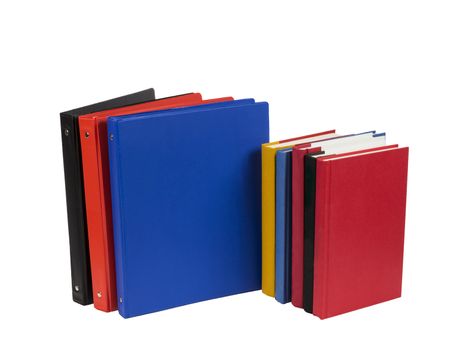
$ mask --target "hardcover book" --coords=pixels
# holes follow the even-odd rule
[[[408,147],[400,148],[395,145],[356,152],[317,158],[315,221],[315,246],[314,259],[315,263],[313,297],[314,306],[313,313],[322,319],[401,297],[407,179]]]
[[[321,152],[317,153],[310,153],[304,157],[304,166],[305,170],[304,177],[304,216],[303,221],[304,225],[303,264],[303,307],[307,312],[311,313],[313,309],[313,291],[314,249],[315,201],[316,195],[315,180],[317,172],[315,159],[327,155],[355,151],[363,149],[385,145],[385,134],[372,131],[364,133],[345,136],[336,139],[323,141],[321,145]]]

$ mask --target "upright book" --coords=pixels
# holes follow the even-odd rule
[[[294,306],[300,307],[304,307],[304,298],[307,302],[306,309],[311,312],[312,295],[313,251],[313,207],[305,209],[305,198],[309,199],[313,204],[314,198],[314,177],[309,183],[310,187],[305,187],[304,166],[304,159],[307,154],[312,154],[316,156],[320,156],[338,152],[347,152],[365,148],[375,147],[385,145],[385,134],[381,133],[377,134],[374,130],[369,132],[333,137],[307,144],[294,146],[293,150],[292,165],[293,176],[292,183],[292,302]],[[311,232],[309,236],[304,237],[305,227],[310,228]],[[304,277],[304,268],[310,271]],[[304,192],[310,195],[306,197],[304,196]],[[303,297],[306,292],[306,298]]]
[[[335,134],[334,130],[324,132],[275,142],[263,144],[261,148],[262,156],[262,292],[269,296],[275,297],[275,203],[275,155],[278,150],[290,147],[302,143],[311,142],[330,137]]]
[[[395,145],[356,152],[325,157],[317,158],[315,222],[314,285],[313,294],[314,304],[313,313],[323,319],[396,298],[401,297],[407,178],[408,148],[399,148]]]
[[[229,102],[146,113],[122,117],[110,117],[108,121],[111,186],[119,312],[125,318],[205,300],[259,289],[261,253],[260,234],[260,145],[268,141],[269,124],[267,103],[256,103],[252,100],[240,100]]]
[[[91,266],[94,306],[98,309],[106,312],[116,310],[117,306],[115,268],[112,222],[112,212],[110,200],[110,184],[108,146],[107,119],[111,116],[118,116],[130,113],[136,113],[167,109],[212,102],[232,100],[231,97],[213,100],[207,100],[203,101],[199,93],[191,93],[157,100],[140,104],[87,114],[79,117],[79,121],[83,168],[89,244]]]
[[[65,179],[67,210],[69,234],[70,254],[72,289],[72,296],[74,301],[80,304],[85,305],[92,303],[93,299],[89,255],[83,181],[83,176],[78,119],[80,115],[99,111],[153,100],[155,96],[153,88],[102,102],[60,113],[63,155],[63,160]]]

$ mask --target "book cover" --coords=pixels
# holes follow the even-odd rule
[[[376,149],[321,158],[317,160],[315,226],[314,314],[323,319],[393,299],[401,296],[407,180],[408,147],[389,146]]]
[[[304,160],[306,155],[311,154],[315,157],[341,152],[345,152],[384,145],[386,141],[385,134],[371,131],[362,133],[334,137],[308,144],[295,146],[293,150],[293,170],[294,174],[292,194],[293,202],[293,220],[292,241],[293,277],[292,281],[293,287],[296,291],[292,298],[293,305],[303,308],[312,313],[313,287],[313,250],[314,228],[313,224],[314,216],[314,208],[306,208],[307,205],[314,205],[315,195],[314,183],[315,175],[314,163],[306,165],[312,172],[312,179],[305,179],[304,170]]]

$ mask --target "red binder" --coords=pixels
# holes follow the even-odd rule
[[[108,150],[107,117],[166,109],[233,100],[232,96],[228,97],[203,101],[199,93],[194,93],[157,100],[150,102],[79,116],[79,121],[84,181],[87,220],[93,291],[93,299],[95,308],[107,312],[117,310],[114,251],[112,223]]]
[[[401,296],[407,177],[408,148],[398,148],[394,145],[362,151],[323,157],[317,159],[315,226],[315,255],[313,313],[323,319],[396,298]]]

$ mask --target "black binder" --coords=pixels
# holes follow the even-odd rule
[[[60,113],[63,155],[63,159],[65,178],[67,210],[69,233],[72,288],[73,301],[83,305],[87,305],[93,303],[90,263],[84,193],[81,148],[80,143],[78,117],[85,114],[151,101],[155,99],[155,94],[153,88],[142,91],[64,112]]]

